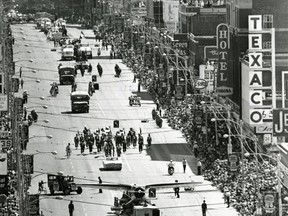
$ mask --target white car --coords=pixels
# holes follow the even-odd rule
[[[81,53],[84,52],[88,59],[92,59],[93,55],[92,54],[92,48],[87,45],[81,44],[79,50]]]
[[[107,157],[103,162],[103,168],[106,170],[121,170],[122,168],[122,160],[120,158],[116,157]]]
[[[74,46],[72,45],[64,45],[64,47],[62,49],[61,56],[61,60],[73,60],[74,58]]]

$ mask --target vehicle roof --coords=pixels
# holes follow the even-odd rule
[[[62,65],[62,67],[61,65],[59,69],[70,68],[75,69],[75,67],[70,65]]]
[[[79,50],[92,50],[91,47],[80,47]]]
[[[86,95],[90,97],[88,93],[89,92],[83,91],[77,91],[73,92],[70,94],[71,96],[80,95]]]

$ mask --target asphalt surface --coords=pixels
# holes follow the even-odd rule
[[[103,76],[98,78],[100,89],[92,97],[90,101],[90,113],[72,114],[70,104],[70,85],[59,87],[59,93],[56,98],[49,95],[50,83],[59,81],[57,69],[58,63],[74,65],[74,61],[60,61],[60,48],[55,52],[51,51],[54,42],[47,41],[44,34],[35,29],[35,24],[12,25],[13,34],[15,35],[14,58],[16,62],[16,77],[19,77],[19,67],[22,66],[22,76],[24,80],[24,88],[19,91],[27,90],[29,94],[27,107],[29,111],[35,107],[40,119],[30,127],[29,135],[30,139],[27,149],[25,153],[34,154],[34,173],[29,194],[38,193],[38,182],[42,180],[47,183],[47,173],[55,174],[60,171],[67,175],[74,175],[76,183],[98,183],[98,175],[105,182],[144,185],[153,183],[172,182],[176,180],[186,182],[191,180],[204,182],[203,184],[195,187],[195,192],[186,192],[181,188],[179,200],[174,195],[173,189],[168,189],[157,191],[157,199],[150,200],[160,208],[162,216],[175,216],[202,215],[201,204],[204,198],[208,205],[207,216],[227,215],[232,216],[237,214],[233,208],[226,208],[221,193],[201,176],[196,176],[196,160],[193,155],[190,147],[186,142],[180,131],[172,130],[164,120],[162,129],[158,128],[151,118],[151,111],[155,106],[150,95],[142,89],[140,94],[142,106],[129,107],[128,98],[132,93],[137,93],[137,83],[132,83],[133,75],[125,65],[118,59],[109,59],[109,50],[102,50],[101,57],[95,57],[100,43],[90,39],[84,39],[85,43],[90,43],[93,48],[93,59],[89,61],[93,68],[92,75],[97,73],[96,66],[99,61],[103,68]],[[146,143],[147,134],[150,133],[153,141],[151,150],[145,150],[140,154],[137,149],[130,148],[121,157],[123,164],[122,171],[101,171],[103,158],[94,153],[90,155],[85,148],[85,154],[81,155],[79,149],[72,148],[72,154],[70,158],[65,157],[65,148],[68,142],[73,143],[73,139],[77,131],[82,131],[85,125],[93,131],[99,128],[111,126],[113,133],[119,129],[113,129],[113,120],[120,120],[120,127],[128,131],[132,126],[138,134],[141,128]],[[114,196],[121,196],[122,192],[105,190],[100,194],[97,189],[90,189],[84,188],[81,195],[73,194],[66,196],[60,193],[52,195],[42,193],[40,200],[41,209],[45,215],[61,216],[68,215],[68,204],[70,200],[74,201],[75,209],[74,216],[96,216],[113,215],[110,208],[113,204]],[[91,74],[85,73],[84,78],[78,74],[76,80],[79,90],[87,91],[88,83],[91,79]],[[68,34],[74,38],[78,38],[81,30],[87,36],[92,35],[92,30],[85,30],[74,27],[68,27]],[[169,176],[167,172],[167,164],[170,159],[176,162],[175,172],[173,176]],[[114,77],[114,67],[117,62],[122,70],[122,76],[118,78]],[[181,161],[185,157],[189,165],[185,174],[183,171]],[[45,152],[58,151],[56,156]],[[141,119],[149,119],[148,123],[141,123]],[[42,109],[42,105],[47,105],[49,109]],[[23,61],[33,58],[33,62]],[[52,135],[53,139],[48,139],[47,135]],[[39,99],[44,96],[44,100]],[[49,119],[49,123],[44,122]]]

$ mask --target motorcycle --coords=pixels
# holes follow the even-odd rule
[[[52,86],[50,90],[50,92],[51,96],[56,97],[58,93],[58,87],[54,86]]]
[[[30,114],[32,118],[32,121],[37,122],[38,118],[38,115],[34,109],[30,112],[32,113]],[[29,116],[28,117],[29,119]]]
[[[174,173],[174,163],[169,163],[168,166],[168,173],[169,175],[173,175]]]

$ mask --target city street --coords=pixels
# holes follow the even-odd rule
[[[109,59],[109,50],[102,50],[101,57],[96,57],[97,49],[101,43],[91,39],[84,39],[83,43],[89,43],[93,49],[93,59],[88,61],[93,67],[92,74],[85,73],[83,78],[79,72],[76,78],[77,90],[87,91],[89,82],[97,72],[96,66],[99,62],[103,69],[103,77],[98,76],[99,88],[90,99],[90,113],[71,113],[71,104],[70,99],[71,85],[59,85],[59,93],[56,98],[49,95],[50,85],[54,82],[60,83],[57,68],[60,62],[64,65],[73,65],[76,61],[60,61],[61,55],[61,50],[59,46],[56,52],[51,51],[54,42],[47,40],[44,33],[35,28],[35,24],[12,25],[12,30],[15,38],[14,53],[14,60],[16,64],[16,77],[19,77],[19,68],[22,67],[22,76],[24,80],[24,87],[19,91],[28,90],[28,104],[25,105],[30,112],[34,107],[38,115],[38,122],[29,127],[29,142],[25,153],[34,155],[34,172],[29,193],[34,194],[38,192],[38,182],[42,180],[47,183],[47,173],[55,174],[60,171],[67,175],[75,176],[75,183],[98,183],[98,177],[102,177],[103,183],[117,183],[142,185],[167,182],[175,182],[199,181],[204,183],[195,187],[195,191],[185,192],[181,187],[179,200],[175,197],[173,189],[168,189],[157,191],[157,198],[151,200],[161,211],[161,216],[186,216],[190,215],[201,216],[201,204],[205,198],[208,207],[207,216],[238,215],[233,208],[226,208],[222,194],[201,176],[197,176],[197,162],[193,154],[192,149],[186,142],[180,130],[172,130],[167,124],[164,119],[162,128],[158,128],[151,115],[152,109],[156,107],[150,95],[143,88],[139,94],[137,90],[138,84],[133,82],[133,73],[122,63],[121,59]],[[97,128],[111,127],[113,134],[121,128],[128,132],[130,128],[134,128],[137,134],[142,131],[145,145],[148,132],[152,138],[152,148],[139,153],[138,148],[130,147],[125,154],[120,155],[124,166],[121,171],[100,171],[104,157],[95,153],[89,154],[87,147],[84,154],[80,154],[80,149],[75,149],[73,140],[76,133],[83,130],[86,125],[93,133]],[[83,192],[80,196],[75,193],[67,196],[56,192],[54,196],[41,194],[40,207],[45,216],[61,216],[68,215],[68,203],[73,199],[75,208],[74,216],[96,216],[113,215],[110,208],[113,204],[115,196],[120,198],[123,192],[103,190],[103,193],[99,193],[98,189],[83,188]],[[67,30],[70,38],[78,38],[82,30],[85,35],[91,35],[93,30],[84,30],[71,25]],[[136,94],[141,97],[141,106],[129,106],[128,97],[132,94]],[[171,176],[167,174],[167,165],[170,160],[176,161],[175,174]],[[114,67],[117,63],[123,71],[120,78],[114,77]],[[72,146],[72,156],[67,158],[65,148],[69,142]],[[184,174],[181,161],[185,157],[189,166]],[[113,128],[113,120],[119,120],[120,128]],[[53,151],[57,151],[57,155],[49,154]],[[41,107],[45,105],[49,107],[46,109]],[[144,123],[140,120],[150,120]],[[52,134],[52,139],[47,138]]]

